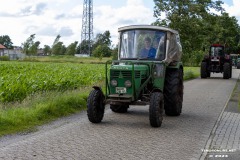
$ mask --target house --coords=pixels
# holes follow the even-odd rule
[[[7,49],[7,48],[0,44],[0,56],[8,56],[10,60],[14,60],[21,59],[25,58],[25,54],[22,53],[22,48],[20,47],[14,46],[14,48],[12,49]]]
[[[0,56],[4,56],[4,50],[7,48],[1,44],[0,45]]]

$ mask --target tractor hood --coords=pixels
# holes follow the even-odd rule
[[[138,65],[134,64],[136,65],[118,64],[120,65],[112,65],[110,69],[110,77],[113,78],[127,78],[127,79],[131,78],[133,73],[133,68],[134,70],[135,78],[139,78],[143,79],[148,77],[146,76],[149,76],[149,67],[146,65]],[[134,65],[134,69],[133,67]]]
[[[119,65],[115,65],[111,66],[111,69],[113,69],[116,70],[114,69],[119,70],[130,70],[131,72],[132,68],[132,65],[129,65],[121,64]],[[146,65],[134,65],[134,70],[137,71],[135,70],[141,71],[143,71],[146,70],[144,71],[148,70],[148,66]]]

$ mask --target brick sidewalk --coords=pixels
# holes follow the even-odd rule
[[[212,144],[212,148],[215,149],[227,149],[229,150],[234,149],[232,150],[240,149],[240,124],[239,126],[240,120],[240,114],[238,113],[224,112],[223,115],[223,117],[216,131]]]
[[[240,124],[239,126],[240,120],[240,113],[224,112],[221,120],[217,128],[209,150],[207,155],[206,159],[212,160],[210,159],[228,159],[235,160],[240,159]]]
[[[239,126],[240,120],[240,113],[224,112],[222,116],[222,118],[216,130],[216,131],[209,150],[208,148],[208,153],[205,159],[209,160],[216,159],[224,159],[235,160],[240,159],[240,124]]]
[[[209,149],[207,149],[203,152],[208,152],[205,158],[206,160],[219,159],[236,160],[240,159],[240,113],[238,101],[240,92],[240,83],[238,80],[237,84],[236,89],[235,89],[229,102],[223,113],[215,131]]]

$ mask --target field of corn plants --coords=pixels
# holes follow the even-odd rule
[[[100,64],[96,65],[91,64],[61,63],[44,63],[36,62],[38,63],[30,62],[0,62],[0,102],[4,102],[23,101],[26,97],[38,92],[52,91],[54,90],[59,91],[63,91],[71,89],[74,89],[85,86],[90,86],[100,81],[104,80],[104,75],[105,71],[104,69],[104,65]]]

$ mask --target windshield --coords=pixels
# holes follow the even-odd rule
[[[224,54],[223,47],[216,47],[212,46],[210,49],[210,52],[211,56],[224,56]]]
[[[165,59],[166,37],[166,32],[162,31],[148,30],[128,30],[130,31],[125,31],[120,34],[120,59],[146,59],[157,60],[161,60]]]

